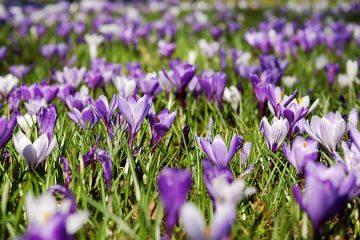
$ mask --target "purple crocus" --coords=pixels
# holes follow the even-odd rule
[[[1,46],[3,47],[0,47],[0,60],[2,60],[6,57],[7,49],[5,46]]]
[[[9,72],[16,76],[17,78],[21,79],[29,73],[32,67],[31,66],[21,65],[13,65],[9,67]]]
[[[55,105],[52,104],[47,107],[41,107],[40,110],[37,115],[38,122],[39,128],[39,132],[42,136],[42,134],[46,134],[49,140],[51,140],[53,134],[57,119],[57,110]]]
[[[8,121],[5,116],[2,116],[0,119],[0,148],[3,148],[7,143],[10,139],[12,135],[17,122],[16,117],[15,115],[12,115]]]
[[[228,149],[224,140],[220,135],[216,135],[212,143],[211,143],[204,138],[200,138],[200,145],[202,149],[206,154],[208,157],[212,162],[214,164],[220,169],[227,168],[230,161],[234,156],[238,150],[242,147],[243,137],[238,135],[234,135],[231,140],[229,147]]]
[[[223,72],[216,72],[216,73],[211,70],[207,70],[209,71],[204,71],[204,73],[200,76],[198,78],[199,83],[202,89],[205,93],[208,99],[215,99],[220,107],[223,99],[224,91],[226,86],[227,78],[225,73]]]
[[[289,123],[287,119],[280,118],[274,117],[271,123],[271,125],[268,121],[267,117],[263,117],[260,124],[261,130],[266,140],[267,144],[269,148],[272,152],[276,152],[281,145],[285,139],[290,129]]]
[[[315,140],[311,139],[305,139],[300,136],[297,136],[293,142],[291,148],[289,144],[284,143],[283,150],[284,154],[289,162],[294,166],[299,174],[302,174],[304,171],[307,163],[311,161],[315,161],[317,160],[319,156],[318,149],[318,144]]]
[[[176,48],[176,44],[174,43],[168,43],[163,40],[160,40],[158,43],[158,51],[160,56],[163,57],[170,58],[175,50]]]
[[[102,164],[103,171],[103,175],[105,180],[107,189],[109,190],[111,185],[112,173],[112,161],[110,155],[107,151],[104,150],[99,148],[98,146],[100,142],[100,140],[98,137],[96,144],[83,156],[84,164],[85,167],[98,161]]]
[[[334,82],[336,78],[340,71],[340,68],[339,64],[335,63],[335,64],[328,63],[327,65],[326,63],[325,69],[327,80],[328,86],[331,91]]]
[[[161,201],[165,209],[166,215],[167,237],[171,238],[171,234],[173,229],[175,225],[178,221],[180,208],[186,200],[187,194],[191,187],[192,179],[192,175],[191,170],[182,170],[174,168],[164,168],[160,173],[158,184],[158,188],[160,196]]]
[[[72,108],[72,110],[71,111],[67,113],[71,120],[75,122],[77,124],[82,128],[85,129],[88,125],[91,127],[95,125],[98,121],[99,120],[98,116],[94,113],[93,109],[88,106],[88,107],[83,108],[80,112],[77,108]]]
[[[272,84],[273,82],[272,83],[271,73],[267,71],[264,71],[259,77],[259,75],[255,73],[251,73],[250,76],[256,98],[258,102],[259,112],[259,114],[261,117],[265,116],[265,103],[267,99],[267,94],[266,89],[268,84]]]
[[[330,153],[334,153],[338,144],[339,144],[343,137],[347,129],[345,120],[344,120],[339,112],[334,113],[330,111],[326,116],[321,118],[317,116],[312,116],[310,123],[307,121],[304,126],[305,131],[315,140],[325,147]]]
[[[112,118],[112,116],[118,106],[118,96],[114,95],[110,103],[110,105],[107,99],[104,95],[101,95],[96,102],[92,104],[94,111],[97,115],[104,123],[107,129],[109,136],[112,138],[114,134]]]
[[[128,124],[130,132],[130,145],[132,148],[135,134],[139,130],[142,123],[149,112],[152,104],[152,100],[150,99],[145,95],[136,101],[135,98],[131,97],[131,96],[126,99],[119,97],[119,104],[120,110],[122,114],[125,118]]]
[[[152,131],[151,147],[152,146],[154,146],[158,144],[163,136],[168,132],[174,121],[177,115],[177,112],[171,112],[167,109],[163,109],[159,114],[151,113],[149,115],[149,120]]]
[[[346,175],[344,168],[339,164],[329,168],[323,165],[310,162],[307,165],[305,173],[305,192],[302,197],[301,188],[297,185],[293,187],[293,192],[295,199],[303,211],[305,211],[311,220],[314,232],[314,237],[315,239],[320,232],[321,225],[343,209],[348,201],[353,197],[356,187],[356,177],[352,174]]]
[[[187,63],[183,63],[178,60],[172,60],[169,65],[172,72],[166,72],[163,68],[163,72],[166,77],[172,84],[176,86],[177,90],[177,94],[183,108],[184,106],[185,108],[185,89],[194,76],[196,71],[196,67]]]

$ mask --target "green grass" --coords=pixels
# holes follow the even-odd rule
[[[129,147],[129,133],[120,127],[116,129],[113,144],[108,138],[105,127],[101,122],[92,130],[82,130],[70,120],[66,113],[67,109],[60,100],[55,100],[59,115],[55,131],[58,142],[56,149],[46,161],[46,170],[40,166],[34,171],[30,170],[25,161],[17,154],[11,140],[5,148],[11,153],[10,164],[0,160],[0,191],[1,195],[0,238],[12,239],[26,231],[27,225],[25,209],[25,196],[29,192],[39,195],[55,184],[63,184],[65,179],[59,157],[63,155],[68,158],[73,174],[70,188],[77,200],[79,209],[88,209],[90,217],[84,228],[77,233],[76,237],[80,239],[159,239],[165,230],[163,209],[160,202],[157,187],[157,178],[161,169],[167,166],[182,168],[191,168],[193,175],[193,186],[188,199],[197,204],[208,220],[212,214],[212,205],[202,177],[201,159],[205,156],[196,143],[195,134],[203,137],[206,133],[206,126],[211,118],[215,122],[212,131],[213,135],[220,134],[229,142],[234,133],[243,135],[245,141],[251,142],[253,146],[248,162],[255,165],[254,171],[246,179],[247,186],[253,186],[258,190],[255,195],[241,202],[237,209],[237,219],[232,230],[233,239],[292,239],[309,238],[311,234],[310,222],[298,207],[292,195],[291,188],[295,183],[303,184],[301,178],[289,164],[281,152],[274,154],[268,149],[259,129],[260,120],[258,116],[257,104],[250,82],[235,76],[229,66],[227,70],[228,86],[241,82],[244,88],[240,109],[240,113],[235,113],[227,102],[221,110],[203,96],[198,99],[188,94],[186,109],[180,111],[178,102],[174,98],[170,105],[171,111],[178,110],[178,115],[170,131],[153,154],[150,150],[151,130],[147,119],[135,139],[134,146],[142,146],[138,157],[133,160]],[[315,72],[314,67],[315,58],[320,54],[325,54],[332,61],[340,63],[343,73],[346,60],[358,58],[360,51],[353,43],[345,49],[343,56],[339,57],[325,47],[318,47],[310,55],[300,52],[297,59],[289,59],[289,66],[285,74],[298,76],[299,81],[293,89],[285,88],[289,95],[296,87],[303,96],[310,89],[314,90],[310,100],[320,99],[320,104],[313,114],[322,115],[329,111],[337,111],[348,113],[353,106],[359,109],[358,100],[348,95],[347,90],[336,89],[331,94],[327,91],[324,72]],[[16,48],[20,49],[18,54],[11,55],[0,63],[0,74],[5,75],[9,66],[13,64],[35,64],[35,68],[23,79],[22,83],[31,83],[38,82],[48,77],[53,66],[61,70],[61,63],[54,60],[49,62],[39,55],[39,48],[42,44],[61,40],[50,34],[41,39],[25,38],[18,38],[19,47],[12,46],[5,37],[16,33],[9,27],[1,27],[1,43],[8,46],[11,53]],[[102,44],[98,56],[106,58],[110,62],[125,64],[130,61],[139,61],[145,72],[159,71],[163,66],[167,67],[167,61],[158,57],[156,44],[140,41],[138,49],[124,47],[121,43]],[[350,236],[359,237],[360,223],[358,219],[359,200],[355,199],[346,208],[343,215],[335,218],[324,226],[324,234],[333,238],[340,236],[345,239]],[[219,69],[219,57],[208,60],[200,54],[197,43],[200,38],[210,38],[209,33],[189,34],[189,28],[179,29],[176,35],[177,49],[174,56],[185,60],[189,51],[195,49],[198,53],[198,73],[207,68]],[[95,142],[97,135],[101,136],[100,148],[108,150],[112,158],[113,176],[110,189],[106,191],[101,165],[97,165],[93,170],[89,167],[83,168],[82,157]],[[223,45],[227,48],[234,47],[257,54],[243,39],[243,34],[248,28],[256,25],[262,18],[262,11],[245,11],[244,15],[246,20],[240,33],[227,37]],[[89,66],[89,58],[86,45],[79,45],[72,49],[70,55],[74,54],[78,56],[77,66]],[[190,143],[181,151],[182,130],[185,124],[191,125]],[[159,111],[169,105],[166,95],[162,93],[154,101],[154,110]],[[239,152],[231,162],[231,169],[236,177],[244,170],[240,163]],[[186,237],[181,228],[176,226],[173,239],[181,239]],[[131,170],[127,173],[123,172],[127,156],[131,159]],[[115,88],[109,86],[106,97],[110,98],[115,92]],[[342,94],[348,102],[347,106],[342,106],[339,98]],[[104,92],[99,89],[91,93],[95,99]],[[0,112],[8,117],[8,110],[6,105]],[[142,169],[143,175],[136,173],[139,165]]]

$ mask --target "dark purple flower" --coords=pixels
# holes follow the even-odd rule
[[[250,78],[252,83],[255,95],[258,102],[259,110],[259,114],[261,117],[265,116],[265,103],[267,99],[268,95],[266,91],[267,87],[268,84],[272,84],[273,82],[272,83],[271,73],[267,71],[265,71],[259,76],[258,74],[252,73],[250,74]]]
[[[2,60],[6,57],[7,49],[4,45],[3,47],[0,47],[0,60]]]
[[[315,140],[311,139],[305,139],[300,136],[297,136],[293,142],[291,146],[285,143],[283,147],[283,150],[284,154],[289,162],[294,166],[299,174],[302,174],[304,171],[307,163],[311,161],[315,161],[317,160],[319,156],[318,149],[318,144]]]
[[[47,107],[41,107],[40,110],[37,115],[38,120],[39,132],[42,136],[42,134],[46,134],[49,140],[51,140],[53,135],[54,129],[56,125],[57,117],[57,110],[55,105],[52,104]]]
[[[215,40],[217,41],[221,36],[223,32],[223,31],[220,27],[216,26],[214,26],[210,28],[210,33],[211,35],[214,39]]]
[[[69,188],[71,183],[72,177],[72,173],[68,159],[64,156],[62,156],[61,155],[60,160],[63,165],[63,170],[65,177],[65,185],[68,189]]]
[[[225,168],[227,168],[230,161],[234,156],[238,150],[242,147],[243,137],[238,135],[234,135],[232,138],[228,149],[223,138],[219,135],[216,135],[212,143],[212,144],[204,138],[200,138],[200,145],[202,149],[206,154],[211,161],[220,169]]]
[[[354,192],[356,188],[356,177],[352,174],[346,175],[343,166],[337,165],[329,168],[323,165],[310,162],[307,165],[305,172],[305,183],[306,181],[304,197],[302,195],[300,187],[297,185],[293,187],[293,194],[301,209],[306,212],[311,220],[315,234],[318,234],[323,223],[324,223],[343,209],[348,201],[354,196]]]
[[[225,88],[227,80],[226,75],[224,72],[216,72],[216,73],[211,70],[208,70],[198,77],[199,84],[209,100],[212,99],[216,100],[219,106],[221,106],[222,101]]]
[[[89,165],[90,164],[95,163],[95,161],[99,161],[102,165],[103,169],[103,173],[107,188],[108,189],[110,189],[111,180],[112,176],[112,161],[109,153],[106,151],[102,149],[98,148],[99,143],[99,139],[98,139],[96,144],[83,156],[84,164],[85,167]]]
[[[177,113],[178,112],[171,112],[167,109],[163,109],[157,116],[155,113],[150,113],[149,116],[150,125],[152,130],[152,134],[151,145],[154,146],[158,144],[163,136],[168,132],[174,121],[176,117]]]
[[[0,148],[3,148],[7,143],[10,139],[12,137],[13,131],[17,123],[15,114],[14,116],[13,114],[8,121],[5,116],[1,117],[0,120]]]
[[[135,134],[139,130],[141,125],[145,118],[148,114],[150,110],[152,103],[151,99],[150,99],[145,95],[137,101],[132,97],[131,96],[126,99],[122,98],[121,96],[119,99],[119,104],[120,110],[122,114],[125,118],[128,124],[130,132],[130,145],[132,148]]]
[[[170,236],[175,225],[178,221],[179,215],[179,211],[181,207],[186,200],[187,194],[191,188],[192,178],[191,170],[182,170],[174,168],[164,168],[160,173],[158,184],[158,188],[160,196],[161,201],[165,209],[166,216],[167,234]]]

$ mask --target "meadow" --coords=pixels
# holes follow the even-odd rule
[[[59,2],[54,4],[0,5],[0,239],[312,239],[358,239],[360,235],[359,207],[360,179],[360,135],[358,123],[360,73],[360,3],[317,1],[313,3],[290,1],[282,5],[263,6],[255,1],[226,2],[150,1],[145,2],[119,3],[103,1]]]

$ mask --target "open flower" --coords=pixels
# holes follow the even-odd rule
[[[287,144],[285,142],[283,149],[284,154],[289,162],[295,167],[298,173],[302,174],[308,162],[317,160],[319,155],[318,152],[318,144],[315,140],[311,139],[305,139],[300,136],[297,136],[293,142],[291,147]]]
[[[15,148],[20,155],[25,159],[31,168],[36,168],[40,162],[44,161],[47,157],[51,154],[55,147],[57,142],[55,137],[52,138],[50,142],[46,134],[41,135],[39,138],[32,143],[23,132],[19,132],[14,136],[13,140]]]
[[[26,196],[26,211],[28,222],[29,222],[27,231],[21,239],[31,240],[32,239],[41,239],[45,240],[50,239],[58,240],[63,239],[72,239],[72,237],[84,224],[87,220],[89,214],[85,211],[76,211],[76,204],[75,209],[72,205],[77,203],[72,203],[73,200],[68,198],[64,198],[61,204],[59,204],[54,196],[49,191],[36,198],[31,193]]]
[[[229,147],[228,149],[224,140],[220,135],[216,135],[212,143],[212,144],[204,138],[200,138],[200,145],[202,149],[206,154],[208,157],[219,169],[227,167],[230,161],[234,156],[238,150],[242,147],[243,137],[238,135],[234,135],[231,140]]]
[[[150,113],[149,116],[150,125],[152,130],[152,134],[151,145],[154,146],[159,143],[162,137],[168,132],[174,121],[177,115],[177,112],[171,112],[167,109],[163,109],[159,114]]]
[[[89,47],[89,51],[90,57],[91,59],[95,59],[97,57],[98,51],[98,46],[104,41],[104,37],[100,35],[96,34],[86,34],[85,36],[85,40]]]
[[[345,120],[344,120],[339,112],[334,113],[330,111],[326,116],[321,118],[317,116],[312,116],[310,123],[307,121],[304,126],[306,132],[314,139],[321,144],[328,150],[335,153],[337,145],[338,145],[342,139],[347,129]]]

